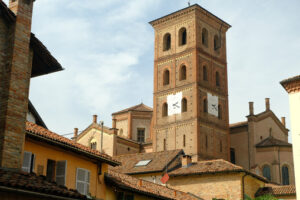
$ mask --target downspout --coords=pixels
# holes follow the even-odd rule
[[[247,127],[248,141],[248,159],[249,157],[248,162],[248,170],[250,170],[250,159],[251,161],[250,156],[250,139],[249,126],[249,122]]]
[[[249,174],[245,173],[245,175],[243,175],[242,180],[242,199],[244,200],[245,198],[245,186],[244,181],[245,177]]]
[[[278,168],[279,172],[279,184],[282,184],[282,180],[280,179],[282,179],[281,174],[281,169],[280,156],[280,147],[278,147],[278,156],[279,166],[279,170]]]

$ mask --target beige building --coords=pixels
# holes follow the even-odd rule
[[[292,146],[288,141],[288,130],[285,125],[285,118],[283,117],[279,120],[270,108],[270,101],[267,97],[265,101],[266,105],[266,109],[262,112],[254,115],[254,107],[253,102],[249,102],[249,114],[247,117],[247,121],[233,124],[230,125],[231,147],[231,162],[241,166],[248,170],[264,176],[269,180],[276,183],[287,185],[294,184],[294,170]]]

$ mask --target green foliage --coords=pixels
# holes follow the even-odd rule
[[[271,195],[264,195],[259,197],[258,197],[253,200],[279,200]]]

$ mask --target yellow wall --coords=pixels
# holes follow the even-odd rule
[[[109,200],[118,200],[117,197],[117,193],[114,188],[113,188],[109,186],[107,188],[106,195],[106,199]],[[153,198],[141,195],[135,194],[133,194],[134,196],[134,200],[153,200],[156,198]],[[133,193],[128,192],[128,194],[132,194]]]
[[[44,142],[38,142],[31,139],[26,138],[25,143],[24,151],[32,152],[35,156],[34,172],[38,173],[37,172],[38,165],[43,166],[43,175],[46,175],[47,165],[47,160],[49,159],[57,161],[63,160],[67,160],[66,185],[69,189],[70,188],[76,189],[76,172],[77,168],[81,168],[86,169],[90,171],[90,192],[92,196],[96,196],[97,198],[104,199],[106,190],[106,187],[104,183],[104,172],[107,172],[108,168],[108,165],[104,163],[102,165],[102,173],[99,177],[97,174],[98,169],[97,164],[92,162],[91,160],[87,159],[80,155],[78,155],[69,151],[66,151],[55,146],[49,145]]]
[[[244,181],[245,187],[244,185],[245,192],[244,190],[245,194],[254,199],[255,198],[255,194],[258,190],[260,187],[264,187],[264,182],[261,181],[248,175],[249,176],[245,176]]]

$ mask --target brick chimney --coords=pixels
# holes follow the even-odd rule
[[[5,59],[5,63],[0,63],[2,70],[0,77],[1,84],[0,85],[0,94],[1,92],[0,101],[0,151],[0,167],[16,169],[20,170],[21,168],[23,156],[23,150],[25,135],[25,128],[26,116],[28,109],[28,97],[31,74],[32,66],[32,58],[33,54],[30,50],[31,25],[33,6],[33,0],[9,0],[9,7],[16,15],[16,23],[11,27],[11,31],[6,39],[8,43],[7,57]]]
[[[281,121],[284,127],[286,127],[286,118],[285,117],[281,117]]]
[[[93,123],[97,123],[97,115],[93,115]]]
[[[254,103],[253,102],[249,102],[249,115],[254,115]]]
[[[191,156],[187,155],[183,155],[185,156],[182,156],[182,167],[188,167],[192,162],[192,160]]]
[[[78,133],[78,128],[74,128],[74,135],[72,139],[72,140],[76,142],[77,141]]]
[[[266,111],[269,111],[270,109],[270,98],[265,98],[265,101]]]

